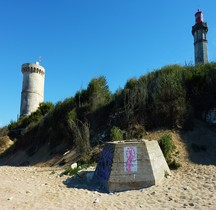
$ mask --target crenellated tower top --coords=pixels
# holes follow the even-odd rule
[[[40,74],[44,76],[45,72],[45,71],[44,67],[40,66],[39,63],[40,62],[36,62],[35,64],[30,63],[26,63],[22,65],[22,73],[28,72],[31,73],[36,73]]]

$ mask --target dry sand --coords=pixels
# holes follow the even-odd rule
[[[100,190],[99,186],[92,182],[87,180],[85,176],[83,178],[64,176],[59,176],[63,170],[62,168],[46,167],[20,167],[0,166],[0,210],[9,210],[13,209],[26,210],[33,210],[37,209],[42,210],[54,209],[58,210],[63,209],[78,210],[89,210],[93,209],[108,210],[122,209],[127,210],[142,209],[146,210],[150,209],[155,210],[165,209],[169,210],[180,209],[193,209],[208,210],[206,209],[216,210],[216,157],[215,153],[216,143],[216,131],[202,124],[196,124],[197,128],[190,132],[186,136],[173,132],[172,134],[179,153],[176,157],[178,161],[182,164],[182,167],[176,171],[172,171],[172,176],[164,179],[160,185],[138,190],[128,191],[111,194],[105,193]],[[190,147],[193,143],[206,146],[207,151],[193,152]],[[11,159],[12,162],[7,162],[7,164],[14,165],[23,161],[18,155]],[[37,158],[44,155],[44,153],[38,153]],[[86,175],[91,175],[93,172],[87,172]],[[44,165],[48,164],[44,161]],[[152,136],[153,140],[156,137]],[[157,137],[159,135],[156,131]]]
[[[111,194],[101,192],[96,185],[91,184],[91,182],[87,182],[85,178],[76,178],[72,179],[68,176],[59,176],[63,168],[29,167],[18,167],[0,166],[0,209],[5,210],[18,209],[22,210],[27,209],[38,209],[42,210],[53,209],[80,209],[100,209],[105,210],[124,209],[155,209],[199,209],[204,210],[209,209],[216,210],[216,166],[212,165],[198,165],[191,163],[187,163],[182,168],[177,171],[172,172],[172,176],[166,179],[159,185],[148,188]]]

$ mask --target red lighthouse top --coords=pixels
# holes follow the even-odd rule
[[[203,14],[201,10],[200,12],[199,8],[198,11],[195,13],[195,17],[196,23],[203,22],[204,22]]]

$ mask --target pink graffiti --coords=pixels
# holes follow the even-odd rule
[[[127,160],[126,163],[126,170],[127,172],[131,172],[131,168],[133,165],[132,161],[133,163],[135,156],[135,151],[133,147],[128,147],[126,153]]]

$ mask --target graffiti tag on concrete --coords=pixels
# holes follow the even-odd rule
[[[95,173],[97,176],[104,180],[108,180],[110,175],[112,165],[113,157],[113,152],[114,154],[113,147],[111,146],[106,146],[103,151],[98,162],[97,167]]]
[[[131,146],[127,147],[124,147],[124,171],[128,173],[133,172],[137,172],[137,147]]]

